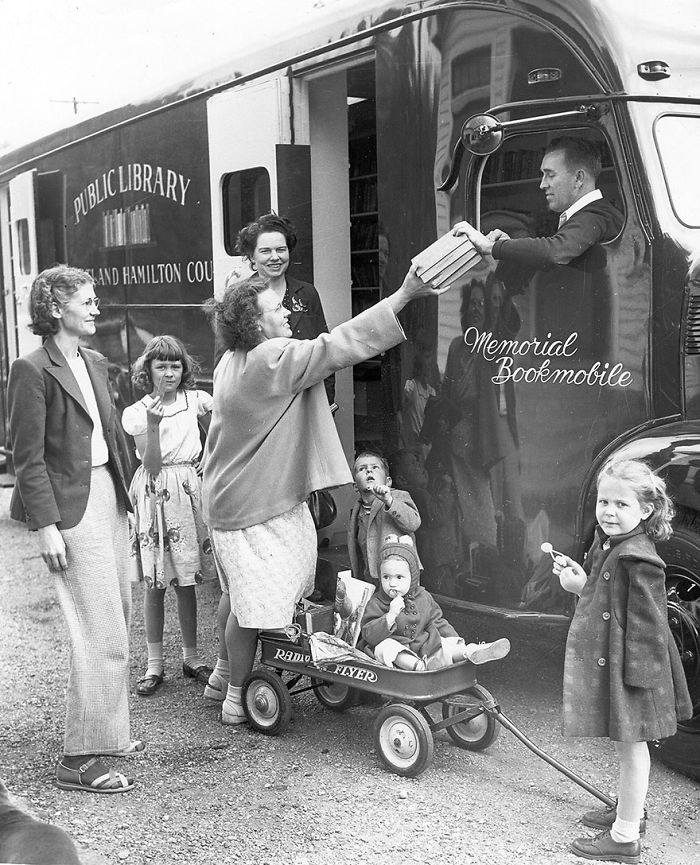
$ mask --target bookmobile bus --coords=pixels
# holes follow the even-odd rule
[[[486,230],[497,226],[521,238],[555,231],[539,185],[539,165],[546,143],[565,133],[595,141],[604,157],[599,187],[625,216],[620,235],[564,267],[505,278],[485,259],[439,299],[413,304],[402,317],[408,341],[395,350],[336,376],[337,426],[349,459],[358,447],[380,447],[391,459],[394,484],[411,492],[423,516],[418,538],[426,583],[450,614],[477,612],[540,624],[567,625],[574,603],[551,578],[551,559],[540,549],[543,541],[580,559],[592,537],[594,478],[603,461],[617,451],[647,459],[667,481],[678,510],[674,537],[659,550],[667,563],[669,619],[693,695],[696,716],[658,750],[669,763],[700,776],[700,185],[695,161],[700,150],[700,72],[697,61],[700,9],[693,0],[676,0],[664,10],[650,0],[511,0],[413,3],[362,0],[319,18],[317,28],[250,53],[160,96],[89,120],[0,157],[0,245],[2,286],[2,417],[8,456],[6,382],[11,361],[40,342],[27,328],[29,288],[36,273],[59,260],[90,270],[103,305],[94,346],[108,357],[119,407],[132,400],[128,368],[152,334],[173,332],[202,360],[204,387],[211,385],[214,340],[199,305],[221,287],[236,258],[235,237],[241,225],[272,209],[293,219],[299,235],[292,271],[318,286],[330,327],[396,289],[412,257],[463,218]],[[350,487],[336,491],[339,517],[327,534],[332,545],[342,544],[352,499]],[[475,307],[485,339],[466,345],[463,335]]]

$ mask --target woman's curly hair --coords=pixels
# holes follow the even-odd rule
[[[652,506],[652,512],[642,523],[646,534],[654,541],[664,541],[669,539],[673,533],[672,522],[674,515],[674,505],[666,491],[666,485],[663,479],[654,473],[644,461],[636,459],[620,459],[612,458],[603,467],[597,477],[597,487],[605,477],[613,478],[626,484],[633,490],[640,504]]]
[[[226,349],[231,350],[241,349],[247,352],[264,340],[261,328],[258,295],[269,287],[269,281],[259,275],[255,275],[241,281],[235,272],[227,277],[223,298],[218,302],[214,297],[205,303],[204,308],[209,317],[216,335]]]
[[[292,222],[285,217],[281,217],[273,212],[258,217],[257,219],[243,227],[239,232],[236,244],[236,251],[245,256],[252,261],[259,236],[264,233],[273,232],[279,232],[284,236],[289,252],[293,251],[297,244],[296,230]]]
[[[87,271],[62,264],[58,264],[41,272],[34,280],[31,288],[29,301],[31,322],[30,327],[34,334],[45,337],[58,333],[60,326],[60,319],[54,315],[57,307],[68,302],[72,296],[84,285],[93,285],[94,281],[91,275]]]
[[[132,381],[137,389],[147,393],[152,391],[154,386],[151,374],[151,361],[181,361],[183,370],[179,389],[196,389],[195,375],[200,369],[199,365],[188,352],[184,344],[174,336],[166,334],[152,338],[145,347],[144,351],[134,363],[132,369]]]

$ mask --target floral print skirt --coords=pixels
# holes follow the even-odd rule
[[[190,464],[163,465],[157,477],[152,476],[140,465],[131,482],[130,493],[134,514],[131,537],[130,574],[132,581],[144,580],[149,588],[164,589],[170,585],[187,586],[203,583],[216,577],[216,570],[208,531],[203,521],[201,505],[201,482],[194,465]]]
[[[292,622],[296,602],[313,591],[317,554],[317,539],[314,524],[306,502],[302,502],[286,512],[257,525],[237,530],[212,529],[212,537],[223,590],[229,592],[231,608],[241,627],[254,628],[282,628]]]

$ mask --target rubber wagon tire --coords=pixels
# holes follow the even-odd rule
[[[458,722],[445,728],[447,732],[457,746],[470,751],[481,751],[489,747],[498,737],[500,730],[500,726],[493,717],[484,711],[476,717],[470,720]],[[475,708],[482,703],[492,704],[495,702],[489,691],[479,685],[474,685],[462,693],[454,696],[455,702],[446,701],[442,703],[442,718],[446,719],[458,714],[471,706]]]
[[[334,682],[328,682],[317,679],[311,680],[314,689],[314,693],[319,702],[326,707],[337,712],[341,712],[353,705],[356,701],[357,694],[355,690],[347,686]]]
[[[268,669],[257,669],[249,674],[243,685],[242,697],[243,705],[250,726],[259,732],[272,736],[279,735],[288,729],[291,719],[292,711],[291,698],[287,688],[279,674]]]
[[[406,777],[415,777],[422,773],[432,761],[434,746],[432,732],[428,723],[421,713],[412,707],[404,704],[391,704],[382,708],[378,714],[375,723],[375,747],[384,765],[395,774]]]
[[[674,533],[668,541],[658,544],[658,552],[666,564],[666,581],[669,625],[680,654],[694,708],[693,718],[679,723],[677,734],[656,744],[653,751],[667,766],[700,781],[700,533],[684,523],[693,522],[693,518],[681,513],[682,523],[674,528]]]

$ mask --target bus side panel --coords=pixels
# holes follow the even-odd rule
[[[202,362],[204,379],[210,379],[213,356],[212,334],[199,305],[213,293],[206,117],[204,101],[195,101],[152,117],[147,117],[74,146],[42,161],[40,172],[57,171],[63,175],[65,184],[65,239],[67,264],[87,269],[93,275],[102,305],[94,347],[108,356],[120,408],[133,399],[128,368],[154,334],[171,333],[182,339]]]
[[[455,280],[446,295],[402,314],[408,342],[384,358],[385,443],[391,457],[394,485],[412,493],[423,519],[418,538],[426,585],[444,596],[486,604],[551,613],[567,613],[571,599],[551,579],[551,566],[540,550],[545,540],[564,552],[576,553],[579,494],[597,453],[623,432],[651,418],[650,379],[651,254],[636,208],[614,114],[607,114],[600,124],[556,122],[510,133],[497,153],[466,165],[465,179],[450,195],[437,191],[464,121],[474,113],[525,95],[533,47],[563,71],[562,80],[530,98],[595,91],[595,84],[550,34],[501,10],[441,12],[420,26],[410,24],[377,40],[377,142],[379,185],[379,221],[387,237],[388,259],[384,291],[399,283],[409,258],[461,219],[480,220],[484,232],[498,226],[517,238],[554,234],[557,219],[548,209],[540,187],[540,164],[546,145],[560,134],[578,135],[595,141],[605,158],[600,183],[604,197],[621,212],[622,230],[585,259],[533,274],[508,274],[487,258]],[[467,346],[464,333],[471,327],[473,339]],[[493,338],[493,354],[483,348]]]

